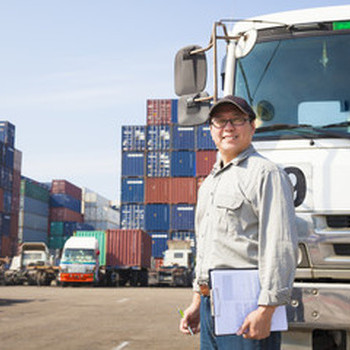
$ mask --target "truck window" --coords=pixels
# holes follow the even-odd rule
[[[348,80],[350,73],[350,33],[324,31],[292,38],[290,34],[280,35],[278,40],[266,38],[261,42],[257,43],[253,50],[245,57],[238,59],[236,63],[235,94],[248,100],[254,107],[258,114],[257,126],[267,126],[277,124],[301,124],[306,123],[316,127],[345,122],[343,125],[336,126],[337,130],[349,134],[349,127],[345,123],[350,121],[349,107],[350,103]],[[293,137],[294,133],[290,130],[275,130],[269,131],[269,135]],[[322,103],[326,103],[328,108],[328,114],[321,117],[317,112],[321,107]],[[315,137],[323,137],[316,133]]]
[[[68,248],[63,252],[62,261],[77,262],[94,262],[95,260],[95,254],[94,250],[90,249],[70,249]]]

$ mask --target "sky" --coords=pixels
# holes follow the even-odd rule
[[[223,18],[246,18],[276,12],[305,8],[348,4],[348,0],[295,0],[291,1],[271,0],[249,0],[245,1],[229,0],[179,0],[175,1],[153,0],[98,0],[0,0],[0,120],[8,120],[16,126],[15,148],[22,151],[22,175],[40,182],[49,182],[54,179],[65,179],[80,187],[86,187],[113,201],[119,201],[121,176],[121,125],[146,125],[146,99],[175,98],[173,74],[174,57],[178,49],[191,44],[208,45],[213,23]]]

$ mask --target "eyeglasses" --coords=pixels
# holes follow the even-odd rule
[[[240,126],[244,125],[248,120],[249,122],[249,118],[245,118],[241,117],[240,118],[224,119],[218,119],[214,118],[211,120],[211,124],[215,127],[220,129],[224,128],[227,124],[229,122],[233,127]]]

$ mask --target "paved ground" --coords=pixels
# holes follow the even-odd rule
[[[0,350],[30,349],[71,350],[81,349],[88,350],[152,350],[163,349],[175,350],[199,349],[199,336],[183,336],[178,330],[179,316],[175,307],[185,308],[190,301],[192,293],[190,289],[174,288],[94,288],[72,287],[64,288],[52,286],[48,287],[24,286],[0,286]]]

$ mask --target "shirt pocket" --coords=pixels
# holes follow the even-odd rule
[[[227,234],[236,234],[242,230],[241,223],[242,206],[244,199],[241,197],[230,196],[226,194],[219,194],[215,200],[214,203],[217,209],[218,217],[218,222],[217,222],[219,230]]]

